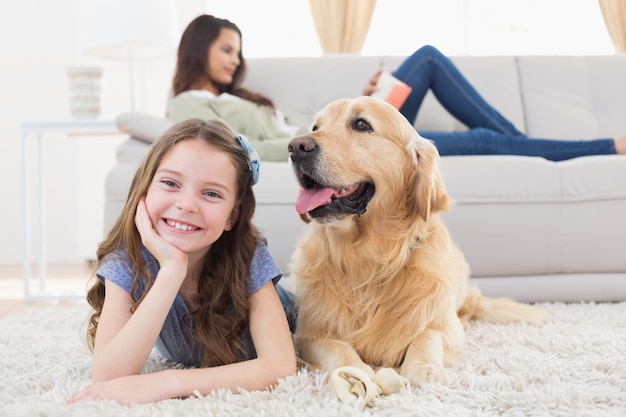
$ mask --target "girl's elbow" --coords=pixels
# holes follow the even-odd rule
[[[294,360],[289,362],[285,367],[283,370],[284,370],[284,377],[294,375],[297,371],[297,364],[295,358],[294,359]]]
[[[277,379],[284,378],[293,375],[297,372],[297,363],[295,355],[289,355],[288,360],[283,357],[278,360],[274,368],[276,371],[276,375]]]

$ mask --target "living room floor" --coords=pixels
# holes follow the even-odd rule
[[[19,311],[31,306],[42,306],[58,304],[85,303],[84,295],[86,286],[93,272],[93,267],[86,262],[81,264],[59,265],[49,265],[47,271],[47,278],[45,284],[46,292],[53,296],[41,296],[39,279],[36,270],[32,273],[30,287],[35,296],[28,300],[24,300],[24,285],[21,266],[6,266],[0,267],[0,316]]]

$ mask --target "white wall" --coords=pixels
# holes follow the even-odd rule
[[[23,235],[21,123],[29,121],[46,121],[69,120],[69,100],[66,67],[73,65],[95,65],[104,67],[102,83],[102,119],[114,119],[117,114],[130,108],[130,98],[128,86],[128,67],[126,62],[89,59],[81,56],[77,48],[77,7],[79,0],[25,0],[0,3],[0,114],[0,136],[3,145],[0,154],[0,177],[2,181],[0,216],[3,221],[0,256],[0,265],[18,265],[22,263]],[[69,139],[58,136],[46,136],[44,140],[45,173],[47,188],[48,259],[50,263],[75,263],[94,256],[97,242],[101,239],[104,181],[105,172],[114,164],[115,147],[124,137],[79,138]],[[137,80],[140,95],[135,109],[162,115],[174,65],[174,53],[170,56],[144,63],[137,68],[140,76]],[[203,12],[204,2],[199,0],[178,0],[181,29],[194,16]],[[37,239],[36,228],[31,238]]]
[[[370,28],[362,50],[362,55],[409,55],[420,45],[433,44],[448,55],[481,55],[612,54],[614,50],[606,29],[597,0],[382,0],[377,0]],[[233,20],[243,32],[245,53],[248,58],[263,56],[317,56],[321,54],[308,0],[205,0],[207,13]]]

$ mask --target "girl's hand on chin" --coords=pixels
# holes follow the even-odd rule
[[[170,244],[159,235],[154,228],[146,208],[145,197],[143,197],[137,207],[135,219],[135,223],[141,237],[143,243],[146,247],[155,257],[159,262],[161,268],[168,262],[178,265],[182,265],[187,266],[188,258],[187,254]]]

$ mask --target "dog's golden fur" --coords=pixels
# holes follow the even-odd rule
[[[548,317],[544,310],[505,299],[490,299],[482,296],[477,289],[468,286],[469,267],[462,253],[452,240],[438,213],[449,208],[451,203],[438,168],[439,154],[431,142],[419,136],[411,125],[395,108],[377,99],[361,97],[353,100],[339,100],[328,105],[318,114],[313,131],[292,140],[289,147],[295,173],[303,188],[334,188],[333,196],[327,199],[328,208],[302,205],[298,208],[306,222],[311,221],[292,258],[292,271],[295,281],[299,310],[295,339],[299,356],[314,368],[331,371],[341,366],[357,366],[372,375],[375,368],[392,367],[414,384],[426,381],[446,381],[445,369],[463,350],[465,326],[474,318],[504,322],[514,320],[541,320]],[[355,196],[345,196],[356,189]]]

